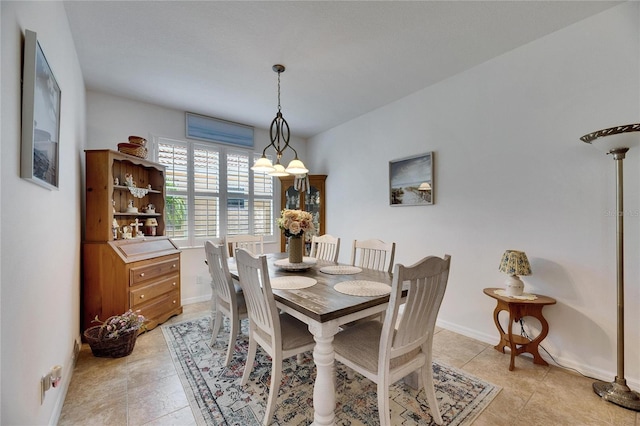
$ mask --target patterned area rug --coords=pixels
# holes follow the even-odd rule
[[[259,425],[263,417],[270,380],[271,360],[259,346],[254,367],[246,387],[240,386],[248,343],[246,333],[247,321],[242,321],[243,334],[237,338],[233,360],[227,368],[223,366],[228,339],[229,325],[226,319],[213,348],[209,346],[211,331],[209,315],[198,319],[162,326],[163,332],[198,424],[205,425]],[[436,394],[445,425],[469,425],[499,392],[500,388],[470,375],[460,370],[434,362],[433,366]],[[305,354],[302,362],[299,366],[294,357],[284,361],[284,368],[273,425],[309,425],[313,420],[312,400],[315,369],[311,352]],[[346,369],[342,364],[336,362],[337,376],[336,382],[337,390],[336,425],[378,425],[376,384],[354,372],[351,379],[347,378]],[[423,391],[417,392],[400,381],[390,387],[392,425],[435,425]]]

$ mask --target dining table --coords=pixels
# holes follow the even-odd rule
[[[288,262],[287,253],[266,254],[272,291],[278,308],[307,324],[315,340],[313,359],[316,366],[316,378],[313,391],[314,425],[334,425],[336,401],[335,384],[335,354],[333,346],[333,338],[344,324],[368,317],[385,311],[389,301],[392,279],[392,275],[386,271],[373,270],[304,257],[302,264],[292,264]],[[239,279],[234,257],[229,259],[230,272],[233,278]],[[296,282],[303,283],[304,287],[296,286]],[[285,285],[278,286],[279,281]]]

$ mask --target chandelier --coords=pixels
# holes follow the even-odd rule
[[[304,175],[309,171],[298,157],[297,151],[289,144],[290,133],[288,124],[282,115],[281,111],[280,96],[280,74],[285,71],[285,66],[278,64],[272,66],[273,71],[278,72],[278,110],[276,116],[271,123],[270,132],[270,137],[271,143],[264,148],[261,158],[257,160],[251,170],[258,172],[265,172],[272,176]],[[295,154],[294,159],[290,162],[286,168],[280,163],[283,153],[289,147]],[[274,164],[266,156],[266,152],[269,147],[273,147],[276,152],[276,163]]]

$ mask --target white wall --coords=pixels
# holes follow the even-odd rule
[[[185,112],[166,108],[94,91],[87,91],[87,121],[88,149],[117,149],[117,143],[126,141],[129,135],[138,135],[147,137],[150,142],[154,135],[185,140]],[[204,262],[204,248],[183,249],[181,260],[181,280],[182,290],[181,295],[183,304],[209,300],[211,294],[209,273]],[[255,128],[255,150],[260,152],[269,142],[268,130]],[[306,161],[306,141],[292,136],[291,141],[301,158]],[[265,245],[265,252],[276,252],[280,250],[279,240],[273,243]],[[280,209],[279,184],[276,188],[276,213]],[[265,126],[269,125],[273,117],[265,117]],[[295,125],[291,122],[292,130],[295,130]],[[285,161],[292,159],[287,157]]]
[[[73,342],[79,339],[80,261],[80,216],[82,153],[85,136],[85,93],[81,72],[68,25],[65,11],[61,2],[11,2],[1,1],[2,60],[1,197],[0,233],[1,237],[1,374],[1,425],[53,424],[58,417],[72,372]],[[35,31],[61,90],[60,166],[59,191],[50,191],[20,178],[21,99],[22,48],[25,28]],[[55,364],[63,365],[63,382],[61,388],[49,390],[42,406],[40,399],[40,379]]]
[[[504,249],[525,250],[532,264],[533,276],[524,277],[526,291],[556,297],[558,304],[543,309],[551,330],[543,345],[561,363],[611,382],[616,374],[616,327],[615,218],[606,213],[615,210],[614,160],[581,141],[578,137],[604,127],[639,122],[639,5],[632,1],[559,31],[310,139],[308,160],[315,173],[327,173],[327,230],[348,245],[353,239],[374,238],[397,242],[397,261],[409,265],[428,255],[452,254],[452,271],[439,319],[440,325],[495,345],[498,336],[491,315],[496,302],[481,293],[484,287],[502,287],[505,277],[497,270]],[[633,150],[625,159],[626,301],[626,377],[632,387],[640,388],[640,295],[638,259],[640,255],[639,202],[640,150]],[[387,161],[429,151],[435,151],[435,206],[389,207]],[[341,250],[340,261],[349,261],[349,250]]]

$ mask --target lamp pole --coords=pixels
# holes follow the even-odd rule
[[[593,391],[606,400],[623,407],[640,412],[640,397],[638,393],[631,390],[627,385],[624,373],[624,216],[623,193],[623,161],[629,148],[614,148],[607,153],[612,155],[616,166],[616,230],[617,294],[617,374],[614,381],[609,383],[600,381],[593,383]]]
[[[623,182],[623,161],[630,147],[638,146],[640,139],[636,132],[640,132],[640,123],[633,123],[599,130],[580,137],[583,142],[591,144],[594,142],[608,154],[612,155],[616,166],[616,245],[617,305],[617,374],[613,382],[593,382],[593,391],[605,400],[634,411],[640,411],[640,394],[630,389],[627,385],[624,372],[624,227]]]

